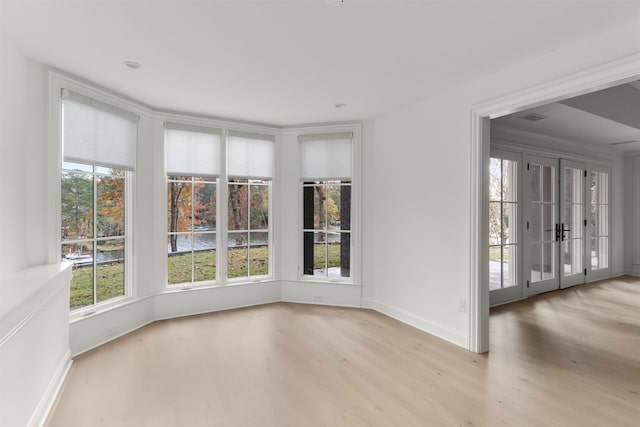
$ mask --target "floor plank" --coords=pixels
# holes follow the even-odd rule
[[[525,301],[494,308],[491,312],[491,352],[487,355],[476,355],[371,310],[280,303],[163,321],[148,326],[76,358],[46,426],[428,426],[477,425],[640,426],[640,280],[624,277],[533,297]]]

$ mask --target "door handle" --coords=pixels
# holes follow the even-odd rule
[[[560,238],[560,232],[561,234],[560,228],[560,224],[555,224],[555,237],[555,241],[558,241]],[[548,232],[553,232],[554,230],[552,229],[546,229],[543,231]]]
[[[564,223],[562,223],[561,230],[561,240],[564,241],[567,237],[565,234],[565,232],[569,232],[571,231],[570,229],[566,227]]]

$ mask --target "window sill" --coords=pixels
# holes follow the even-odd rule
[[[301,276],[298,280],[305,283],[324,284],[336,285],[347,286],[362,286],[358,283],[354,283],[352,279],[328,278],[322,278],[314,276]]]
[[[278,282],[274,278],[265,276],[264,277],[248,280],[239,279],[236,281],[229,281],[225,284],[217,283],[209,283],[195,286],[186,284],[180,285],[172,285],[166,287],[162,294],[173,293],[188,291],[208,290],[209,289],[221,288],[237,286],[242,286],[266,283]]]
[[[136,298],[132,296],[123,296],[88,307],[71,311],[69,318],[69,323],[72,324],[94,316],[138,302],[150,297]]]

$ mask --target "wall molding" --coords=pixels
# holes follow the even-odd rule
[[[26,297],[22,295],[7,299],[1,308],[5,314],[0,318],[0,349],[18,333],[47,306],[49,302],[61,292],[68,288],[71,277],[71,263],[50,265],[32,268],[20,272],[6,281],[17,282],[20,286],[34,288]],[[3,285],[3,290],[9,287]]]
[[[39,427],[43,426],[52,408],[67,376],[73,362],[71,358],[71,353],[68,349],[60,362],[31,418],[28,424],[29,427]]]

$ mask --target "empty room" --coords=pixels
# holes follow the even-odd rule
[[[5,183],[0,213],[4,225],[0,257],[0,426],[272,426],[637,425],[640,415],[640,127],[640,5],[637,0],[184,0],[0,0],[0,173]]]

